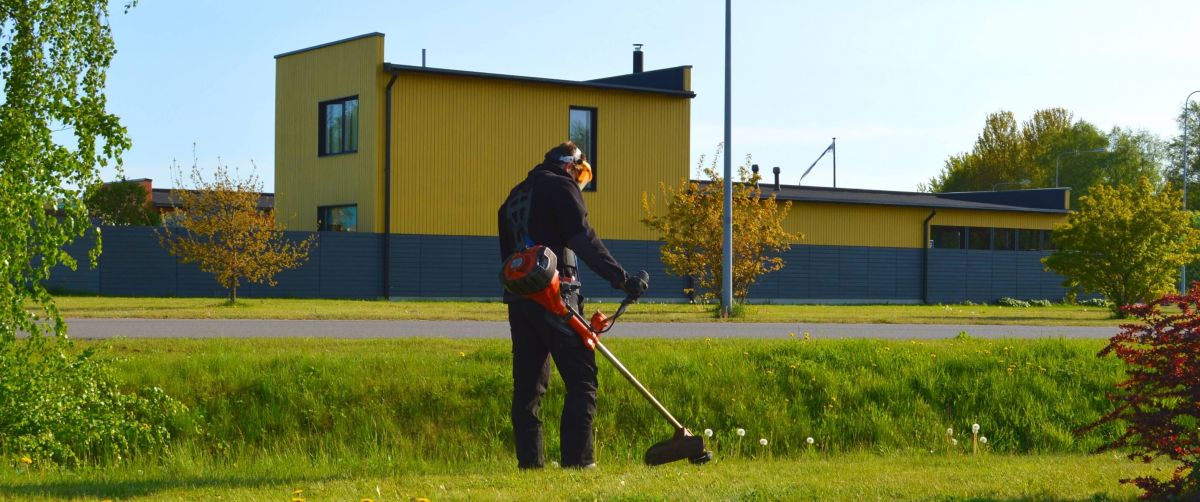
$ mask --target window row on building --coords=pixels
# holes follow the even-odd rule
[[[937,249],[1005,250],[1010,251],[1034,251],[1055,249],[1051,230],[952,226],[935,226],[930,229],[930,247]]]

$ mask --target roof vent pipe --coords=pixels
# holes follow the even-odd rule
[[[634,45],[633,60],[633,73],[642,73],[644,66],[644,53],[641,51],[644,44],[636,43]]]
[[[773,168],[774,180],[774,190],[779,192],[780,188],[780,174],[781,170],[780,167],[776,166]]]
[[[751,169],[752,172],[756,178],[760,170],[758,164],[752,164]],[[758,184],[757,178],[755,181],[755,185],[757,188]]]

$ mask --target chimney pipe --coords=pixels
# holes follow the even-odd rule
[[[644,53],[641,51],[644,44],[636,43],[634,44],[633,61],[633,73],[642,73],[644,66]]]
[[[781,169],[777,166],[773,168],[774,180],[774,190],[779,192],[780,188],[780,175]]]
[[[758,164],[752,164],[751,168],[752,174],[757,175],[758,174],[760,170]],[[756,188],[758,186],[758,182],[756,179],[755,184]]]

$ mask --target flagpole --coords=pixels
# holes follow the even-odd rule
[[[833,173],[833,187],[836,188],[837,186],[837,178],[836,147],[836,137],[833,137],[831,145],[832,151]]]

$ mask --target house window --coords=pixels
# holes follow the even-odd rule
[[[1007,250],[1011,251],[1016,249],[1016,233],[1014,229],[993,229],[993,249],[998,250]]]
[[[593,171],[593,180],[584,187],[584,191],[595,191],[598,178],[596,148],[597,122],[595,108],[576,107],[569,107],[569,122],[568,139],[575,143],[586,156]]]
[[[357,232],[357,205],[341,205],[337,206],[323,206],[318,208],[318,231],[353,232]]]
[[[1040,249],[1040,244],[1041,230],[1020,229],[1016,232],[1018,237],[1017,244],[1017,249],[1023,251],[1035,251]]]
[[[939,249],[963,249],[964,227],[938,226],[931,226],[930,233],[931,247]]]
[[[975,250],[987,250],[991,249],[991,228],[981,227],[967,227],[967,248]]]
[[[319,103],[319,155],[323,156],[357,152],[359,130],[358,121],[358,97],[354,96]]]
[[[1056,248],[1052,236],[1053,234],[1051,230],[1043,230],[1042,233],[1042,250],[1055,250]]]

